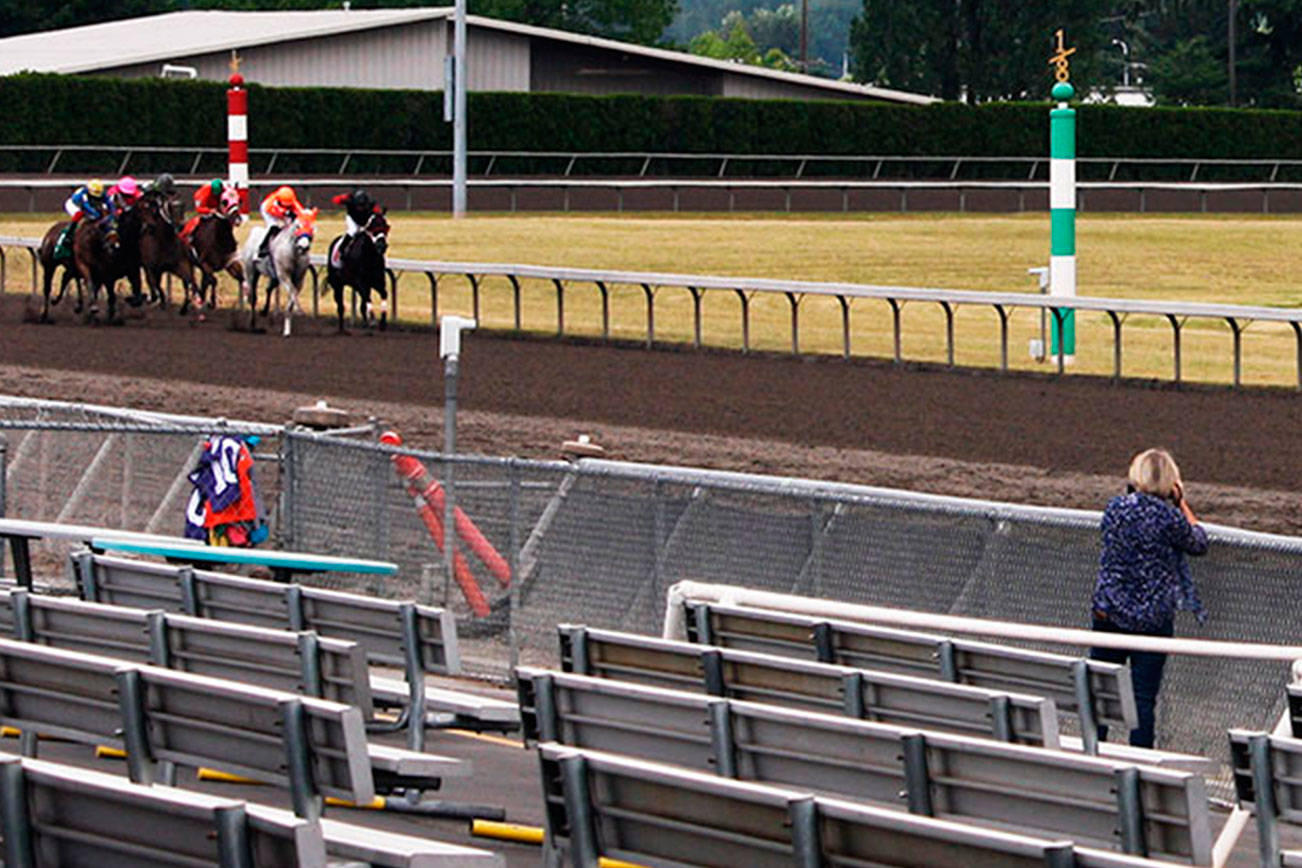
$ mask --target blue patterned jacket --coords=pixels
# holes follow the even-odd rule
[[[1177,608],[1192,611],[1201,623],[1206,619],[1185,555],[1203,555],[1209,546],[1206,531],[1199,525],[1190,525],[1179,510],[1169,502],[1149,494],[1134,492],[1111,499],[1102,518],[1102,547],[1099,572],[1092,601],[1094,611],[1125,631],[1156,632],[1172,621]]]

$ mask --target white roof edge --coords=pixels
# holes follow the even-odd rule
[[[797,86],[914,105],[928,105],[941,101],[931,96],[724,61],[677,51],[481,16],[470,15],[466,21],[480,27],[582,45],[715,70],[742,76],[767,79]],[[408,9],[383,9],[357,10],[340,14],[328,22],[307,22],[298,27],[288,26],[277,32],[212,42],[199,48],[156,48],[117,58],[110,64],[88,61],[51,65],[36,71],[62,73],[84,73],[177,58],[178,54],[213,54],[240,48],[265,45],[297,39],[308,39],[451,17],[454,9],[445,6]],[[19,39],[90,31],[98,28],[128,26],[131,21],[142,25],[163,18],[199,16],[208,14],[273,15],[293,17],[295,12],[239,12],[208,10],[188,10],[24,35],[10,38]]]
[[[599,37],[474,15],[469,15],[466,22],[484,27],[573,43],[709,68],[736,74],[776,80],[795,85],[819,89],[835,90],[851,94],[920,105],[928,105],[942,101],[936,97],[854,83],[714,59],[684,52],[647,46]],[[447,10],[445,15],[452,15],[451,10]]]
[[[194,50],[182,49],[185,54],[214,54],[241,48],[266,45],[293,40],[316,38],[446,17],[452,14],[451,7],[429,7],[417,9],[384,9],[362,10],[363,16],[351,10],[347,15],[357,15],[357,21],[343,23],[320,23],[285,29],[275,33],[213,42]],[[94,62],[68,64],[42,71],[62,73],[82,73],[116,68],[176,58],[178,50],[165,51],[156,49],[127,56],[109,65]],[[234,12],[230,10],[188,10],[164,15],[200,15],[210,12],[222,14],[260,14],[256,12]],[[121,19],[116,23],[164,16],[145,16],[140,19]],[[290,13],[277,11],[267,13],[283,15]],[[99,25],[85,25],[92,28]]]

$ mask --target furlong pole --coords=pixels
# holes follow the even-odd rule
[[[1074,297],[1076,293],[1076,113],[1067,103],[1075,95],[1072,85],[1064,80],[1054,85],[1051,94],[1057,105],[1050,113],[1050,202],[1051,224],[1050,295],[1062,297]],[[1075,358],[1075,311],[1070,308],[1063,308],[1060,317],[1053,318],[1051,355],[1056,359],[1061,355],[1067,363]]]
[[[467,31],[466,24],[467,5],[466,0],[456,0],[454,8],[454,54],[453,77],[454,96],[453,115],[453,216],[459,218],[464,216],[467,205],[467,166],[466,69]]]
[[[237,53],[232,51],[230,64],[231,72],[227,94],[228,116],[228,177],[238,192],[240,203],[240,213],[249,214],[249,179],[248,162],[247,91],[244,87],[244,77],[238,72],[240,60]]]

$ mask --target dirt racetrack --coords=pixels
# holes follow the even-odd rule
[[[1208,520],[1275,532],[1302,533],[1302,400],[1292,391],[1119,384],[1082,377],[1052,378],[908,367],[864,360],[809,359],[587,345],[477,334],[469,336],[463,357],[461,444],[471,451],[553,458],[561,441],[584,431],[611,449],[612,457],[814,477],[1032,503],[1099,508],[1119,484],[1130,454],[1159,443],[1175,450],[1196,509]],[[0,296],[0,392],[269,421],[285,419],[294,407],[321,397],[395,424],[416,444],[438,446],[443,381],[435,336],[418,330],[338,337],[323,324],[296,322],[294,338],[231,331],[225,311],[195,329],[174,314],[154,311],[121,327],[82,326],[65,317],[55,325],[24,324],[22,297]]]

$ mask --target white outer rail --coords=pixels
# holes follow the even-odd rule
[[[555,267],[522,264],[434,261],[394,258],[387,261],[395,320],[398,313],[398,277],[407,272],[425,274],[430,288],[432,325],[438,322],[438,284],[440,277],[461,276],[471,282],[473,319],[480,319],[480,279],[491,276],[505,277],[511,284],[514,298],[514,329],[522,330],[521,279],[551,282],[556,292],[557,337],[565,337],[565,292],[567,283],[593,284],[602,296],[602,339],[610,338],[609,285],[640,286],[646,299],[646,346],[655,344],[655,295],[664,287],[687,290],[693,301],[693,346],[702,347],[702,296],[707,290],[730,292],[737,297],[740,308],[743,353],[750,350],[750,303],[756,294],[781,295],[789,302],[791,329],[791,353],[799,356],[799,312],[802,301],[811,296],[836,298],[841,309],[843,357],[852,356],[851,303],[861,299],[885,301],[891,308],[893,321],[893,361],[902,364],[902,310],[910,302],[940,305],[946,317],[946,361],[955,367],[954,311],[961,305],[988,306],[998,314],[1000,322],[1000,371],[1009,370],[1009,315],[1014,308],[1039,309],[1060,323],[1067,310],[1102,312],[1108,316],[1113,326],[1113,379],[1122,378],[1122,327],[1126,316],[1141,315],[1165,318],[1172,328],[1173,382],[1182,381],[1181,331],[1189,318],[1220,320],[1229,326],[1233,339],[1233,385],[1242,385],[1243,332],[1253,321],[1288,323],[1295,336],[1298,389],[1302,389],[1302,309],[1206,303],[1166,302],[1087,296],[1064,298],[1035,294],[754,278]],[[0,236],[0,286],[5,279],[5,247],[25,248],[31,256],[32,288],[37,290],[37,238]],[[312,256],[313,312],[319,313],[319,282],[317,269],[325,264],[323,255]],[[1057,374],[1065,374],[1064,358],[1057,357]]]
[[[563,176],[570,178],[578,162],[621,160],[641,162],[638,177],[645,177],[654,163],[718,162],[714,177],[725,177],[730,163],[761,163],[794,166],[795,173],[781,177],[802,179],[807,166],[820,164],[873,165],[872,179],[879,178],[884,165],[949,166],[948,179],[954,180],[965,165],[998,165],[1027,166],[1026,180],[1034,180],[1041,165],[1048,165],[1045,156],[814,154],[697,153],[685,152],[480,150],[467,152],[470,159],[488,160],[483,175],[491,175],[498,159],[552,160],[565,163]],[[47,145],[0,145],[0,153],[52,154],[42,173],[53,174],[65,153],[121,154],[121,160],[116,163],[116,175],[125,173],[136,154],[193,155],[188,174],[197,174],[204,156],[225,157],[226,146],[90,145],[51,144]],[[419,175],[427,159],[451,158],[452,151],[433,149],[313,148],[251,148],[250,156],[268,158],[260,173],[270,174],[281,157],[332,157],[340,160],[335,174],[344,174],[355,157],[414,158],[409,175]],[[1108,180],[1114,180],[1122,166],[1178,167],[1190,170],[1186,181],[1195,182],[1203,168],[1228,167],[1270,169],[1267,182],[1274,183],[1282,167],[1302,166],[1302,161],[1286,159],[1248,159],[1121,157],[1080,157],[1078,163],[1109,167]]]

